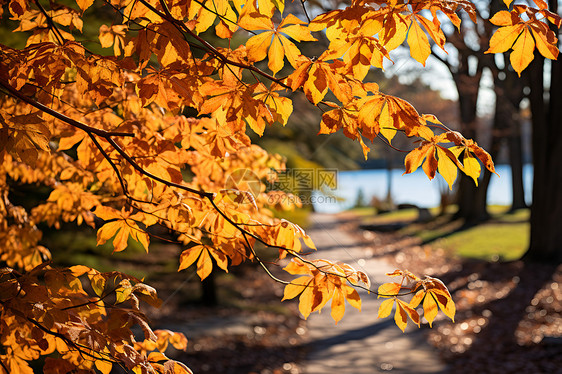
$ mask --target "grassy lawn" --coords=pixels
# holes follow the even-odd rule
[[[492,219],[480,225],[466,229],[460,230],[463,222],[459,220],[451,221],[451,215],[454,211],[454,207],[445,215],[426,223],[413,223],[398,231],[401,234],[419,237],[422,241],[436,247],[442,248],[453,254],[463,257],[506,261],[519,259],[524,253],[527,248],[529,237],[529,210],[520,210],[514,213],[506,213],[508,207],[496,206],[490,206],[489,210],[492,215]],[[376,215],[372,208],[357,208],[357,214],[363,217],[363,222],[370,225],[385,224],[393,222],[413,222],[417,217],[417,209],[402,210]],[[432,209],[431,213],[435,215],[438,209]]]

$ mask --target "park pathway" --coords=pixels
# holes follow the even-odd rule
[[[378,308],[382,299],[377,300],[375,296],[362,292],[362,313],[346,304],[346,314],[336,327],[330,315],[329,304],[322,313],[312,313],[307,320],[308,336],[308,354],[301,366],[304,374],[367,374],[390,371],[396,373],[448,373],[447,368],[440,360],[437,353],[426,341],[423,330],[419,329],[409,321],[406,333],[402,333],[391,317],[384,319],[377,319]],[[314,241],[318,249],[314,256],[332,260],[343,261],[368,274],[374,287],[390,279],[384,273],[393,271],[394,267],[383,260],[373,257],[368,258],[368,253],[358,240],[343,229],[337,215],[313,214],[311,218],[311,226],[306,230]]]

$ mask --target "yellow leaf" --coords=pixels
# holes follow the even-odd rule
[[[218,249],[211,248],[207,248],[213,258],[215,259],[217,266],[226,272],[228,272],[228,259],[226,255],[221,251]]]
[[[444,50],[445,42],[446,42],[446,38],[444,34],[439,25],[434,23],[423,17],[418,14],[415,18],[425,29],[438,46]]]
[[[306,320],[314,308],[314,288],[312,285],[304,289],[299,298],[299,312],[303,315]]]
[[[463,161],[464,168],[463,169],[464,173],[470,177],[474,180],[476,186],[478,186],[478,178],[481,172],[481,166],[477,159],[473,157],[471,153],[465,150]]]
[[[308,74],[308,78],[304,83],[304,90],[307,97],[313,104],[316,104],[322,100],[326,94],[328,90],[328,85],[325,74],[319,68],[317,63],[313,63],[311,67]]]
[[[377,119],[381,113],[386,100],[380,95],[375,96],[370,96],[363,100],[358,104],[359,110],[358,119],[359,123],[368,128],[370,133],[376,136],[380,131],[379,122]]]
[[[443,148],[437,146],[438,167],[438,171],[440,175],[441,174],[448,184],[451,191],[454,182],[457,176],[457,167],[455,163],[451,160]]]
[[[405,160],[405,170],[404,174],[412,173],[417,170],[423,161],[426,156],[427,152],[433,148],[430,143],[427,143],[411,151],[406,155]]]
[[[413,135],[429,140],[433,139],[434,135],[433,131],[428,127],[428,126],[424,125],[422,126],[418,126],[413,129],[411,135]]]
[[[102,245],[108,240],[114,237],[113,244],[115,252],[120,252],[126,248],[130,229],[127,225],[126,220],[122,219],[104,224],[97,232],[97,245]]]
[[[288,284],[284,287],[284,295],[282,301],[292,299],[299,295],[307,286],[313,279],[309,276],[303,276],[293,280]]]
[[[513,50],[510,56],[510,61],[512,66],[520,77],[521,73],[530,63],[533,60],[534,56],[533,52],[535,48],[535,42],[529,29],[525,28],[513,46]]]
[[[282,43],[279,39],[279,37],[275,36],[269,48],[268,55],[268,66],[273,73],[274,74],[283,68],[284,64],[284,59],[285,55]]]
[[[419,290],[410,301],[409,305],[413,308],[417,308],[423,299],[425,295],[425,291],[423,290]]]
[[[378,318],[385,318],[389,316],[392,310],[392,308],[394,304],[395,299],[393,297],[392,299],[388,299],[383,301],[380,306],[379,309],[378,314]]]
[[[437,159],[435,155],[435,147],[436,146],[432,145],[428,148],[426,155],[426,159],[424,163],[422,164],[422,168],[427,176],[431,180],[434,178],[438,167],[438,163]]]
[[[92,269],[86,266],[82,265],[76,265],[69,268],[74,277],[79,277],[91,271]]]
[[[348,303],[353,307],[361,311],[361,299],[358,293],[354,288],[347,285],[343,285],[342,290],[344,291],[344,295]]]
[[[559,51],[557,46],[558,40],[554,32],[546,27],[542,22],[538,23],[544,27],[539,28],[531,26],[531,30],[535,40],[536,46],[539,51],[543,56],[552,60],[556,60],[559,53]]]
[[[395,322],[400,329],[404,332],[405,329],[407,325],[407,314],[405,310],[397,303],[396,309],[395,312]]]
[[[456,312],[456,307],[449,293],[446,289],[432,289],[428,291],[434,298],[441,309],[444,313],[446,315],[454,321],[454,316]]]
[[[311,236],[309,236],[305,234],[302,238],[305,244],[310,248],[315,250],[318,248],[316,248],[314,243],[310,237]]]
[[[452,299],[448,299],[448,301],[445,307],[446,308],[442,308],[443,311],[445,315],[447,315],[454,323],[454,317],[456,313],[456,307],[454,302]]]
[[[123,218],[120,211],[110,207],[101,205],[96,208],[95,212],[94,212],[97,217],[105,221],[108,221],[114,219],[121,219]]]
[[[104,296],[104,292],[106,283],[105,277],[101,274],[98,273],[93,275],[90,279],[90,281],[92,288],[96,294],[96,295],[100,297]]]
[[[310,268],[305,264],[301,261],[293,258],[286,267],[282,268],[290,274],[296,275],[307,274],[311,274]]]
[[[116,295],[116,303],[121,303],[127,300],[129,297],[132,291],[132,287],[128,286],[130,287],[121,287],[119,288],[115,291]]]
[[[183,251],[180,256],[180,264],[178,270],[179,271],[184,269],[192,265],[197,259],[201,253],[205,248],[205,247],[201,245],[197,245],[197,246],[192,247]]]
[[[401,300],[397,299],[396,301],[397,303],[397,307],[403,309],[414,323],[416,323],[420,328],[420,320],[419,315],[415,309],[413,308],[408,304]]]
[[[508,11],[499,11],[490,19],[489,20],[491,23],[497,26],[509,26],[517,24],[519,22],[519,18],[514,14]]]
[[[511,48],[525,26],[521,24],[517,24],[512,26],[507,26],[499,28],[492,36],[489,43],[491,47],[484,53],[501,53],[505,52]]]
[[[331,315],[336,323],[342,318],[345,312],[345,299],[342,290],[338,288],[335,288],[332,299],[331,308]]]
[[[441,121],[434,115],[432,114],[423,114],[422,117],[424,121],[436,124],[440,124],[442,125]],[[432,132],[431,132],[432,134],[434,133]]]
[[[412,20],[410,28],[408,34],[407,40],[410,47],[410,53],[413,58],[425,66],[425,62],[431,53],[431,48],[426,34],[415,20]]]
[[[317,39],[313,37],[308,29],[304,26],[297,24],[297,22],[302,22],[297,18],[295,16],[291,23],[295,23],[296,24],[283,27],[283,28],[279,30],[291,38],[299,42],[304,41],[316,41]]]
[[[477,143],[469,139],[465,140],[467,149],[471,151],[482,163],[489,171],[496,174],[494,164],[490,155],[490,154],[478,146]]]
[[[108,374],[111,372],[112,366],[113,366],[111,362],[104,360],[98,359],[94,361],[95,365],[96,368],[103,374]]]
[[[302,56],[300,51],[295,44],[294,44],[288,39],[282,35],[278,36],[282,44],[284,50],[285,56],[289,62],[295,69],[298,68],[301,56]]]
[[[381,110],[380,115],[378,119],[379,123],[380,133],[388,140],[389,144],[396,134],[397,130],[394,125],[394,120],[390,113],[388,100]]]
[[[83,12],[87,9],[93,4],[94,0],[77,0],[77,3],[79,7],[80,7]]]
[[[401,289],[401,285],[398,283],[393,282],[391,283],[385,283],[380,286],[379,287],[377,293],[379,294],[378,297],[391,297],[398,294],[399,293]]]
[[[279,6],[283,7],[283,3],[280,4],[273,0],[257,0],[259,10],[264,14],[271,14],[271,16],[274,12],[274,9],[277,8],[279,9]],[[282,14],[282,9],[280,9],[280,10]]]
[[[263,60],[267,55],[267,51],[271,43],[272,32],[266,31],[252,37],[246,42],[246,47],[248,51],[248,56],[249,60],[253,62],[257,62]]]
[[[392,13],[392,16],[386,18],[383,24],[383,28],[379,34],[380,40],[386,50],[389,51],[393,50],[400,46],[406,38],[408,31],[408,26],[402,14]]]
[[[438,307],[436,302],[432,294],[428,292],[425,296],[423,303],[424,315],[425,318],[429,323],[431,327],[434,320],[438,313]]]
[[[201,251],[201,254],[197,262],[197,273],[199,276],[201,280],[203,280],[211,273],[213,265],[211,257],[209,253],[208,249],[205,248],[205,249]]]

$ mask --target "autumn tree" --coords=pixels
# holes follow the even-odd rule
[[[475,23],[462,22],[458,31],[450,28],[447,33],[447,52],[455,51],[452,53],[447,53],[434,45],[432,49],[433,57],[444,65],[449,71],[457,92],[460,124],[460,131],[467,136],[480,140],[485,139],[490,141],[487,147],[494,159],[498,154],[502,138],[509,138],[506,133],[507,128],[517,126],[508,120],[515,111],[507,97],[508,94],[515,94],[519,91],[510,90],[506,92],[504,81],[499,77],[503,74],[516,75],[511,65],[502,63],[495,55],[486,53],[490,39],[494,31],[494,25],[487,20],[488,14],[493,14],[505,7],[504,2],[492,0],[475,2],[476,10],[475,14],[479,22]],[[458,183],[457,200],[458,210],[454,217],[464,219],[467,224],[474,224],[489,218],[487,207],[487,194],[491,173],[486,172],[477,185],[469,177],[462,175]],[[480,96],[483,79],[486,70],[491,73],[497,100],[493,111],[492,130],[484,131],[478,118],[477,104]],[[513,169],[512,176],[517,177],[518,170]],[[515,80],[510,79],[509,82],[523,82],[519,79]],[[514,203],[519,195],[514,194]],[[509,142],[510,149],[513,142]],[[517,111],[520,106],[517,102]]]
[[[44,373],[95,372],[109,373],[115,365],[134,373],[190,373],[186,365],[168,359],[163,353],[168,345],[185,349],[185,336],[168,331],[152,331],[140,307],[141,302],[159,305],[155,290],[137,278],[115,271],[106,274],[79,263],[69,268],[52,266],[50,250],[42,245],[40,224],[56,230],[67,222],[96,228],[98,245],[111,241],[115,252],[124,251],[132,240],[148,251],[152,235],[163,230],[173,233],[183,248],[179,261],[179,271],[193,265],[202,280],[216,267],[225,271],[245,261],[257,261],[274,279],[285,284],[284,300],[299,297],[299,309],[305,317],[331,303],[331,315],[337,323],[343,316],[346,301],[355,308],[362,306],[356,287],[386,299],[377,313],[383,318],[393,313],[397,325],[404,330],[408,319],[420,325],[419,305],[430,324],[440,310],[453,319],[456,309],[445,284],[430,276],[419,278],[404,269],[388,274],[398,280],[372,289],[367,275],[342,262],[306,259],[303,247],[314,248],[313,242],[299,226],[273,217],[272,208],[289,209],[299,201],[283,192],[265,189],[284,167],[282,159],[250,143],[247,131],[262,135],[266,126],[286,124],[294,106],[286,92],[297,92],[323,111],[319,133],[330,134],[340,130],[349,138],[359,142],[366,157],[369,149],[365,143],[382,134],[390,141],[398,130],[419,143],[404,159],[407,174],[421,166],[430,179],[439,172],[451,186],[459,169],[476,180],[482,163],[492,173],[495,169],[488,153],[429,114],[419,114],[408,102],[380,91],[377,83],[364,80],[370,68],[381,68],[390,51],[407,41],[413,58],[423,64],[430,53],[428,36],[443,48],[442,16],[460,26],[459,12],[465,12],[476,22],[473,4],[466,1],[354,2],[346,9],[335,9],[305,20],[285,11],[283,1],[112,0],[65,2],[33,0],[2,0],[2,16],[16,21],[16,32],[27,33],[27,45],[21,49],[0,44],[0,126],[0,190],[1,260],[5,266],[0,270],[0,373],[31,373],[30,362],[44,358]],[[542,14],[559,27],[560,22],[537,0],[538,9],[503,11],[493,21],[518,33],[503,42],[500,49],[514,47],[512,63],[518,72],[530,61],[521,51],[528,52],[532,33],[540,38],[539,53],[552,52],[556,41],[537,15]],[[81,33],[91,14],[101,11],[114,17],[99,28],[99,45],[111,55],[96,53]],[[287,258],[286,272],[298,278],[276,279],[254,249],[257,242],[277,252],[280,259]],[[18,204],[12,193],[24,184],[48,190],[45,200]],[[331,43],[320,56],[308,56],[298,43],[316,40],[315,35],[325,35]],[[131,328],[137,324],[144,333],[144,340],[135,338]],[[233,179],[241,170],[251,172],[253,179]],[[519,20],[521,14],[534,15],[530,21]]]

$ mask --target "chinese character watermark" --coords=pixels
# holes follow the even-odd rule
[[[225,186],[227,196],[237,203],[254,203],[262,190],[262,185],[265,185],[265,192],[280,191],[286,194],[269,194],[267,202],[271,205],[280,204],[289,204],[293,205],[308,204],[336,203],[337,199],[333,192],[337,189],[338,181],[338,173],[337,169],[294,168],[282,171],[271,170],[269,175],[262,181],[255,173],[248,169],[238,169],[228,176]]]

